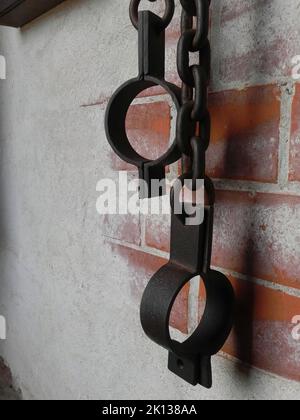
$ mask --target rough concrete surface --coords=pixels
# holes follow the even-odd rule
[[[110,153],[103,127],[105,100],[120,84],[137,74],[137,36],[128,19],[128,0],[69,0],[21,30],[0,28],[0,51],[7,59],[7,80],[0,82],[0,139],[1,143],[0,216],[1,247],[0,313],[7,319],[7,339],[0,342],[0,354],[11,368],[15,387],[20,388],[24,399],[218,399],[299,399],[300,384],[256,369],[248,369],[236,362],[219,356],[214,358],[214,388],[209,391],[198,387],[193,389],[166,370],[167,354],[144,336],[139,323],[138,296],[133,298],[127,283],[134,276],[133,268],[117,256],[104,238],[102,222],[95,207],[97,197],[96,184],[101,177],[115,176],[109,165]],[[236,37],[231,36],[230,49],[234,49],[233,39],[239,39],[237,48],[248,48],[247,35],[251,28],[241,26]],[[292,3],[288,0],[288,18],[294,22]],[[10,390],[5,389],[4,396],[11,396]],[[282,27],[279,21],[274,30]],[[174,60],[172,53],[166,59]]]

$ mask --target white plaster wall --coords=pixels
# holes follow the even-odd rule
[[[0,51],[7,59],[7,81],[0,81],[0,142],[1,148],[0,209],[1,246],[0,251],[0,314],[5,315],[8,325],[8,340],[0,342],[0,352],[11,368],[16,384],[21,388],[24,399],[211,399],[299,398],[300,385],[256,370],[245,372],[234,362],[218,357],[214,359],[215,385],[210,391],[188,386],[166,370],[167,354],[144,336],[139,323],[139,310],[128,289],[126,279],[130,277],[133,269],[115,257],[103,241],[101,233],[101,221],[96,212],[96,183],[101,177],[109,175],[108,148],[103,127],[104,107],[100,105],[85,107],[81,105],[100,102],[124,81],[136,74],[137,59],[136,52],[137,38],[128,18],[128,0],[69,0],[61,6],[21,30],[2,28],[0,32]]]

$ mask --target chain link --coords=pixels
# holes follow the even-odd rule
[[[209,26],[209,14],[210,0],[180,0],[183,9],[181,17],[181,36],[178,43],[177,56],[177,63],[178,73],[182,81],[182,106],[178,113],[177,120],[177,144],[183,154],[183,172],[192,173],[193,180],[199,179],[205,179],[205,153],[209,145],[211,126],[210,116],[207,108],[208,88],[210,76],[210,64],[211,60],[210,45],[208,38]],[[190,64],[190,53],[199,52],[199,64],[193,65]],[[195,29],[193,23],[196,16]]]

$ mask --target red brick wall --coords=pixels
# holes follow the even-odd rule
[[[208,175],[214,178],[217,189],[216,216],[214,238],[213,265],[229,276],[237,294],[237,312],[236,325],[222,352],[262,369],[300,382],[300,343],[292,338],[292,318],[300,312],[300,86],[291,79],[290,61],[293,55],[300,54],[300,45],[291,21],[284,30],[280,17],[271,13],[275,0],[257,1],[227,0],[213,3],[211,37],[213,53],[213,77],[209,103],[213,124],[211,144],[208,155]],[[127,279],[133,294],[140,296],[148,279],[166,260],[169,247],[169,217],[154,216],[148,217],[120,216],[106,219],[106,233],[119,257],[125,259],[135,268],[136,278]],[[152,89],[140,97],[130,110],[127,121],[129,136],[139,151],[150,157],[158,156],[167,147],[173,133],[174,110],[160,89]],[[188,331],[189,293],[188,286],[181,294],[172,315],[172,326],[183,332]],[[168,32],[167,44],[168,50],[168,79],[177,82],[174,54],[178,37],[178,18]],[[134,170],[111,154],[111,166],[116,170]],[[254,22],[261,18],[266,24],[265,32],[257,33],[258,28]],[[271,19],[278,31],[272,32],[268,25]]]

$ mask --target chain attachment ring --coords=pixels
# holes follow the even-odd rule
[[[159,30],[161,31],[167,28],[167,27],[170,23],[174,15],[175,9],[175,5],[174,0],[165,0],[165,12],[163,17],[162,18],[158,17],[159,19]],[[138,15],[139,11],[138,11],[141,0],[131,0],[129,11],[131,21],[134,27],[138,30],[139,24],[138,19]],[[157,0],[147,0],[151,2],[153,3]]]

